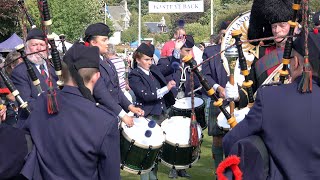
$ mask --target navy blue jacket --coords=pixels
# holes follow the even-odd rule
[[[220,55],[217,55],[217,56],[212,59],[211,59],[203,64],[202,65],[202,73],[207,80],[210,86],[213,87],[214,84],[218,84],[222,87],[225,88],[226,85],[229,80],[229,78],[225,69]],[[203,55],[203,60],[205,60],[211,57],[220,52],[221,46],[222,45],[212,45],[214,46],[209,46],[205,48]],[[248,103],[248,99],[246,94],[241,90],[239,90],[239,93],[241,101],[237,102],[236,101],[236,106],[240,108],[245,107]],[[203,90],[203,94],[207,95],[207,94],[204,89]],[[215,94],[219,97],[219,93]]]
[[[262,87],[258,90],[257,97],[254,106],[249,112],[246,118],[224,136],[223,143],[224,150],[227,155],[230,152],[232,145],[238,141],[251,135],[257,135],[261,137],[265,144],[273,161],[270,164],[270,172],[269,179],[273,179],[277,180],[288,179],[292,180],[299,179],[320,179],[320,172],[318,168],[320,165],[320,134],[318,128],[320,125],[319,117],[320,117],[319,105],[320,99],[320,88],[313,81],[313,92],[308,94],[300,94],[297,89],[300,78],[290,84],[277,86]]]
[[[221,87],[225,88],[226,85],[229,79],[228,78],[227,73],[223,66],[223,64],[221,60],[221,56],[219,55],[214,58],[209,60],[209,61],[202,64],[202,73],[208,81],[208,82],[211,87],[215,84],[219,84]],[[204,49],[203,58],[203,60],[205,60],[220,52],[221,46],[222,45],[212,45],[214,46],[209,46]]]
[[[173,62],[178,62],[180,65],[181,61],[180,59],[176,59],[174,56],[170,56],[168,57],[159,59],[157,66],[160,71],[165,77],[166,81],[169,82],[170,80],[174,80],[176,83],[176,89],[172,89],[173,94],[176,96],[178,92],[178,88],[180,85],[181,73],[182,73],[180,68],[176,70],[173,69],[171,65],[172,65]],[[184,83],[185,91],[184,89],[185,96],[191,96],[188,94],[192,91],[191,90],[190,72],[186,70],[186,82]],[[200,83],[198,78],[194,73],[194,89],[200,87]]]
[[[102,60],[101,59],[99,68],[101,76],[95,85],[93,94],[95,99],[101,104],[105,106],[117,115],[120,113],[122,109],[128,112],[128,107],[131,103],[126,97],[122,91],[119,85],[119,82],[117,72],[115,67],[111,61],[107,59]]]
[[[35,86],[34,86],[30,77],[28,74],[27,69],[25,63],[20,63],[19,65],[14,68],[12,73],[11,75],[11,79],[13,83],[17,89],[20,93],[21,98],[25,101],[29,101],[33,100],[38,97],[38,92]],[[36,68],[34,64],[32,65],[37,77],[38,77],[40,81],[40,85],[43,91],[46,92],[48,88],[48,86],[45,81],[44,77],[40,74],[39,70]],[[52,78],[53,83],[53,87],[57,87],[56,80],[57,82],[58,78],[55,73],[54,68],[50,65],[47,64],[48,70],[49,73]]]
[[[0,153],[0,179],[7,179],[12,178],[16,176],[20,173],[21,169],[23,166],[28,152],[27,143],[25,136],[25,132],[23,130],[15,128],[9,125],[2,123],[0,126],[0,146],[1,144]]]
[[[157,99],[157,94],[156,92],[157,90],[152,81],[152,79],[139,68],[135,68],[130,72],[129,77],[129,82],[130,86],[134,93],[136,97],[136,105],[141,107],[144,111],[145,112],[145,116],[148,116],[152,111],[152,115],[159,115],[162,113],[162,109],[168,108],[169,107],[175,103],[175,99],[173,93],[170,91],[163,97],[165,102],[163,102],[159,99]],[[167,84],[166,80],[162,74],[155,65],[151,65],[150,71],[160,84],[161,88],[167,85]]]
[[[24,128],[29,131],[34,142],[34,146],[22,171],[23,175],[30,179],[41,180],[60,180],[83,179],[101,180],[112,179],[116,180],[120,179],[120,137],[118,127],[118,122],[115,114],[111,112],[101,105],[98,106],[93,102],[83,97],[78,88],[69,86],[64,86],[63,90],[57,92],[57,99],[60,111],[54,115],[48,115],[46,108],[47,99],[43,94],[36,99],[34,109],[27,120]]]

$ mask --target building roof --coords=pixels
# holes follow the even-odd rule
[[[160,22],[144,22],[144,25],[147,26],[148,30],[152,33],[160,33],[162,32],[160,27],[162,23]],[[165,26],[165,28],[164,32],[168,32],[169,30],[167,26]]]

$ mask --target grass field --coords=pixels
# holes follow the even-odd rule
[[[203,141],[201,148],[201,152],[200,159],[192,168],[186,170],[191,175],[191,179],[198,180],[215,180],[215,177],[213,173],[213,162],[211,152],[211,147],[212,137],[207,136],[207,130],[203,131],[204,136]],[[158,178],[160,180],[170,180],[170,178],[168,178],[169,168],[160,163],[159,165]],[[131,174],[123,170],[122,169],[121,174],[122,180],[138,180],[140,179],[138,175]],[[178,179],[186,179],[188,178],[183,178],[179,177]]]

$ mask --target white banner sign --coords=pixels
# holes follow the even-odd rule
[[[159,2],[149,1],[149,13],[173,13],[192,12],[204,12],[204,5],[203,0],[199,1],[195,1],[179,2]]]

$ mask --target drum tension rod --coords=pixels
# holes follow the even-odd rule
[[[135,141],[133,138],[130,143],[129,147],[126,153],[124,160],[123,159],[122,164],[126,164],[125,163],[126,161],[130,152],[131,152],[131,149]],[[123,166],[124,165],[122,165],[122,166]]]
[[[145,163],[147,159],[150,155],[150,153],[152,149],[152,145],[149,145],[147,154],[145,156],[140,165],[140,168],[139,172],[142,172],[140,171],[144,169],[144,166],[143,166]]]
[[[175,168],[176,160],[177,155],[178,151],[179,145],[177,142],[175,145],[175,152],[173,164],[173,168]]]

